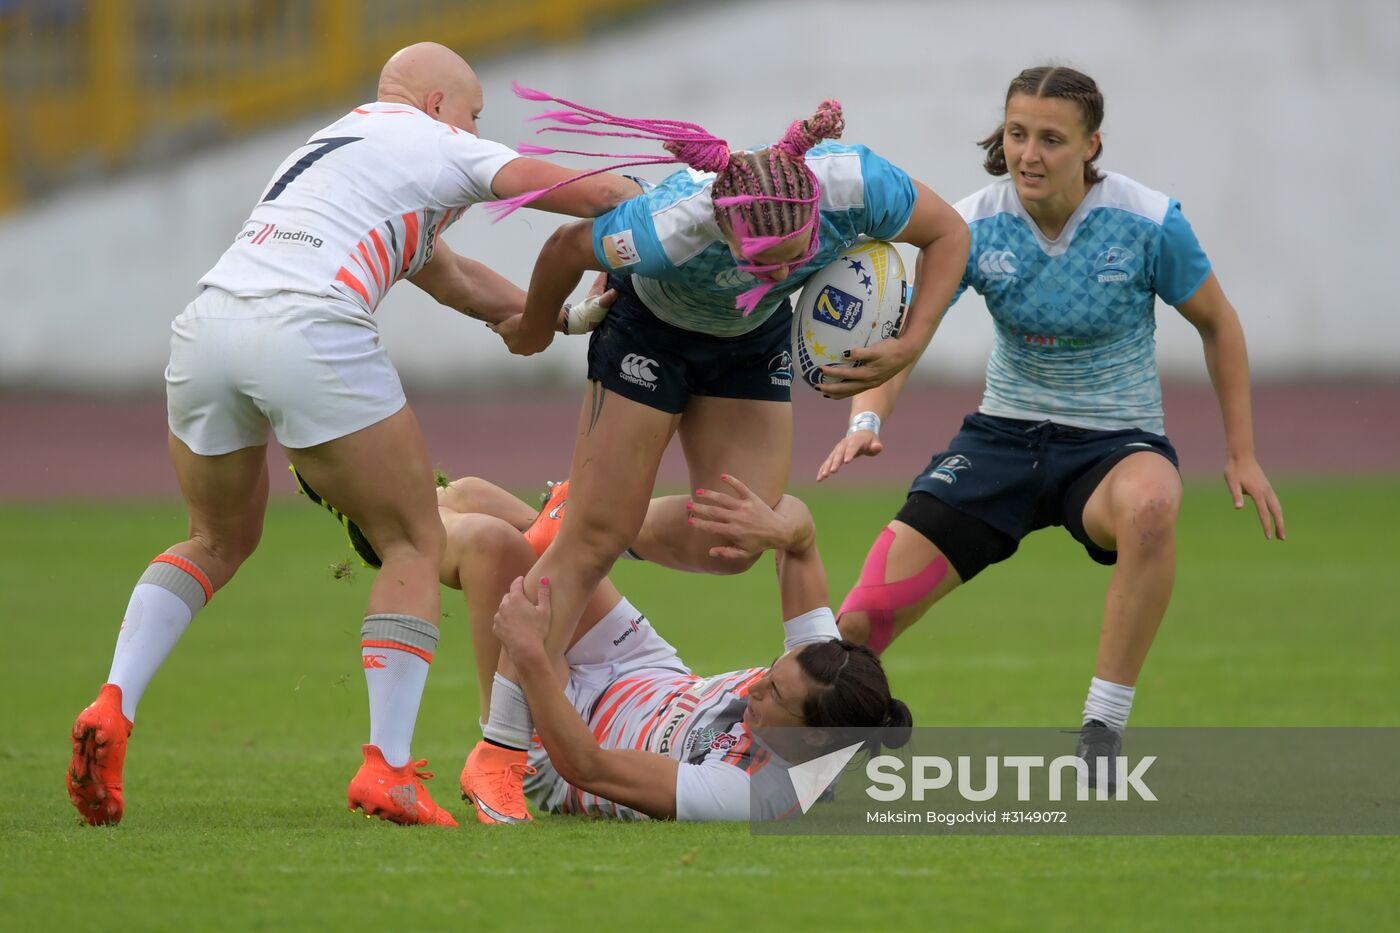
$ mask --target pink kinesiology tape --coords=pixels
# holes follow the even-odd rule
[[[840,608],[838,617],[848,612],[862,612],[866,614],[870,627],[867,646],[877,654],[883,653],[894,637],[894,615],[899,610],[919,603],[935,590],[946,576],[949,565],[945,557],[940,554],[915,576],[894,582],[886,582],[885,577],[889,551],[895,539],[895,533],[887,527],[881,532],[866,558],[859,581],[847,596]]]

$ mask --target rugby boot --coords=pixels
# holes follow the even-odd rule
[[[293,466],[288,466],[298,486],[299,491],[315,504],[324,508],[344,527],[352,549],[366,566],[378,568],[383,564],[380,557],[356,523],[322,498],[307,482]]]
[[[545,492],[541,495],[542,502],[540,510],[534,521],[523,534],[537,556],[542,555],[557,534],[562,522],[568,495],[569,481],[565,480],[561,482],[549,482]]]
[[[108,683],[101,688],[96,699],[77,716],[71,732],[72,756],[66,779],[69,798],[83,820],[91,825],[118,824],[124,815],[123,768],[128,739],[133,725],[122,713],[122,694],[119,686]]]
[[[483,740],[478,743],[465,762],[460,779],[462,799],[474,805],[477,819],[482,824],[517,824],[533,821],[524,799],[523,784],[524,777],[535,774],[537,769],[528,765],[526,752],[497,746]]]
[[[1117,759],[1122,749],[1122,733],[1098,720],[1091,719],[1085,723],[1078,732],[1078,738],[1075,755],[1086,762],[1088,768],[1087,787],[1094,790],[1098,784],[1098,759],[1107,757],[1107,795],[1114,796],[1117,786]]]
[[[418,769],[426,767],[427,761],[421,760],[396,767],[388,765],[378,747],[366,743],[362,748],[364,762],[349,784],[347,791],[348,810],[363,810],[367,817],[375,817],[403,825],[431,825],[456,826],[457,822],[448,811],[436,805],[422,782],[432,779],[433,773]]]

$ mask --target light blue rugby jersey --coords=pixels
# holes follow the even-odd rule
[[[822,186],[820,248],[813,258],[772,289],[748,318],[736,308],[736,297],[758,283],[756,277],[738,270],[714,218],[711,189],[715,175],[686,169],[676,172],[651,189],[594,220],[594,251],[602,266],[616,274],[629,274],[637,294],[658,318],[684,329],[722,337],[738,336],[759,327],[810,276],[835,258],[838,252],[863,237],[890,241],[902,233],[912,214],[916,194],[911,178],[904,172],[865,147],[825,141],[808,152],[805,159]]]
[[[1210,264],[1176,201],[1117,173],[1105,173],[1106,177],[1091,188],[1056,240],[1047,240],[1025,211],[1009,178],[995,182],[954,205],[971,229],[972,246],[958,293],[970,286],[984,297],[995,324],[995,342],[986,370],[986,388],[980,410],[985,414],[1104,430],[1132,428],[1164,434],[1162,402],[1155,352],[1155,296],[1175,306],[1189,299],[1210,274]]]

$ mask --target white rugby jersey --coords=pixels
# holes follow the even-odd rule
[[[683,821],[746,820],[750,818],[750,786],[753,775],[776,760],[742,722],[751,686],[767,673],[768,667],[754,667],[704,678],[685,671],[650,669],[620,674],[582,713],[600,746],[609,749],[635,749],[666,755],[680,761],[676,790],[676,818]],[[646,819],[645,814],[565,783],[553,769],[537,738],[529,756],[539,773],[526,782],[526,791],[544,808],[554,812],[612,817],[631,820]],[[840,638],[831,609],[823,608],[784,622],[784,652],[806,644]],[[626,624],[649,627],[640,615]],[[647,640],[665,643],[653,631]],[[776,796],[765,805],[782,806]]]
[[[418,271],[431,259],[438,236],[474,203],[495,200],[490,183],[502,167],[519,156],[511,149],[428,117],[426,113],[401,103],[367,103],[316,133],[281,164],[231,246],[200,282],[246,298],[293,292],[341,298],[371,315],[391,284]]]

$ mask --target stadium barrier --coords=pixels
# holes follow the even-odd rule
[[[105,173],[209,141],[241,135],[316,109],[339,106],[357,95],[369,94],[383,60],[397,48],[430,37],[471,57],[531,44],[568,42],[582,36],[593,22],[661,5],[662,0],[199,0],[0,0],[0,75],[7,93],[0,95],[0,213],[16,207],[28,197],[73,180]]]

